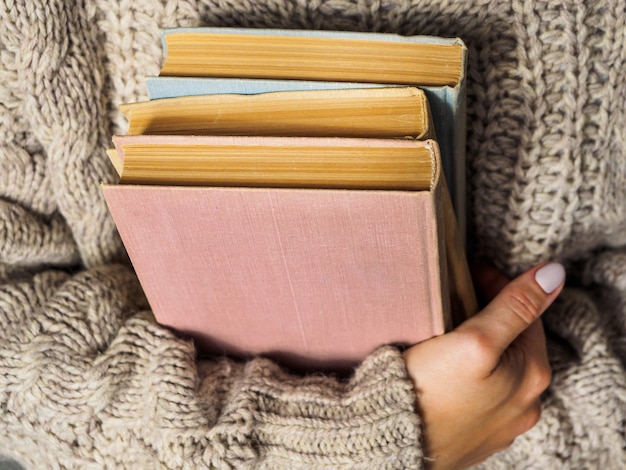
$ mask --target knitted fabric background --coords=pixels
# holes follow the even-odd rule
[[[262,359],[243,364],[222,360],[196,361],[193,346],[154,324],[100,193],[99,183],[114,181],[114,171],[104,154],[112,134],[125,130],[117,105],[147,98],[144,79],[159,72],[161,56],[160,28],[199,25],[353,30],[460,36],[469,47],[468,102],[468,177],[470,182],[471,224],[479,250],[512,275],[542,260],[559,259],[567,265],[571,285],[544,317],[554,375],[538,425],[481,466],[490,469],[626,468],[626,4],[621,0],[425,0],[421,1],[359,0],[1,0],[0,9],[0,452],[30,468],[199,468],[422,468],[421,427],[414,406],[414,393],[398,351],[383,347],[364,362],[347,384],[328,377],[297,377]]]

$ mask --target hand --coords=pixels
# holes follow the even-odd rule
[[[479,463],[492,454],[509,446],[517,436],[527,431],[538,422],[541,412],[540,395],[548,386],[551,378],[542,323],[538,318],[555,299],[562,289],[565,275],[561,264],[538,265],[511,282],[494,268],[484,268],[477,273],[476,283],[489,298],[496,297],[487,307],[449,333],[415,345],[404,353],[407,369],[415,385],[420,413],[424,424],[425,453],[431,470],[460,469]]]

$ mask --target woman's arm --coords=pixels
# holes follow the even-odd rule
[[[399,350],[389,347],[377,350],[361,364],[347,382],[323,375],[304,377],[292,375],[266,359],[255,359],[243,364],[223,358],[197,363],[195,347],[154,322],[147,309],[132,271],[120,266],[108,266],[71,275],[51,271],[6,282],[0,288],[0,454],[11,456],[30,468],[87,467],[132,468],[329,468],[398,469],[421,468],[420,423],[415,407],[415,394]]]

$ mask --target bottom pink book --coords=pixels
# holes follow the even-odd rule
[[[327,369],[351,367],[382,344],[412,344],[442,333],[451,326],[446,261],[441,210],[435,191],[401,191],[104,185],[104,195],[157,321],[194,338],[203,351],[236,356],[266,355],[292,366]]]

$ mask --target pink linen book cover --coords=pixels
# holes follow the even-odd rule
[[[390,343],[413,344],[446,330],[444,289],[445,261],[440,259],[442,247],[434,220],[438,220],[434,195],[428,191],[387,191],[104,185],[104,195],[140,281],[158,322],[192,336],[205,352],[238,356],[263,355],[303,367],[340,368],[355,364],[380,345]]]

